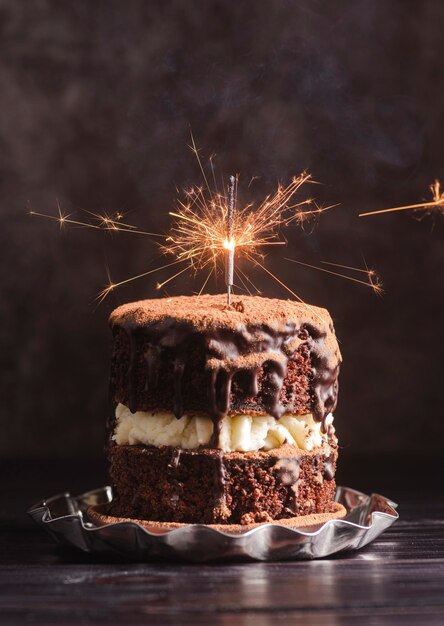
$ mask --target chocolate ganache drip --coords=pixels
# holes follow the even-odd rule
[[[313,413],[315,419],[323,423],[324,431],[326,417],[336,406],[340,355],[331,320],[326,310],[293,302],[255,297],[242,297],[243,307],[228,309],[224,304],[225,296],[183,297],[143,301],[121,306],[113,312],[110,319],[115,339],[111,380],[112,400],[127,404],[132,412],[139,410],[151,411],[172,410],[178,419],[186,413],[209,414],[214,422],[213,445],[217,442],[222,420],[230,411],[271,415],[278,419],[285,413]]]

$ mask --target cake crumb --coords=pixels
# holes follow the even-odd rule
[[[271,523],[275,520],[266,512],[259,513],[255,513],[249,512],[242,516],[240,521],[241,525],[247,525],[255,523]]]
[[[228,310],[233,310],[238,312],[241,313],[245,312],[245,308],[244,304],[241,300],[236,302],[232,302],[230,305],[226,305],[223,310],[230,311]]]

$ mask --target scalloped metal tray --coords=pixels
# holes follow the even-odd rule
[[[322,558],[343,550],[357,550],[370,543],[397,520],[396,503],[378,494],[367,495],[347,487],[337,487],[336,500],[348,509],[345,518],[329,520],[315,529],[292,528],[275,524],[266,523],[241,534],[231,534],[206,525],[193,524],[159,533],[150,532],[135,522],[119,522],[97,527],[86,519],[87,507],[106,504],[112,501],[112,489],[108,486],[73,497],[66,493],[41,501],[28,510],[28,514],[59,543],[76,547],[86,552],[104,555],[120,555],[132,561],[148,561],[157,557],[198,562],[217,560],[289,560]]]

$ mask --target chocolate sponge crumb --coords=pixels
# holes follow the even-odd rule
[[[295,516],[329,512],[334,498],[335,486],[334,480],[319,482],[319,475],[323,470],[325,458],[321,452],[307,452],[288,445],[268,452],[244,453],[225,453],[222,458],[219,451],[210,449],[195,451],[181,451],[179,461],[171,462],[176,449],[168,447],[154,448],[143,446],[114,446],[110,448],[111,473],[114,489],[114,497],[111,514],[116,516],[158,521],[197,523],[228,523],[249,524],[253,522],[290,518]],[[335,465],[337,455],[335,449],[329,459],[329,463]],[[219,470],[222,461],[223,473]]]

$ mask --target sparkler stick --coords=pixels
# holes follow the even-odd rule
[[[234,278],[234,261],[235,241],[233,238],[233,226],[235,203],[235,192],[236,180],[234,176],[230,176],[229,183],[229,199],[227,217],[227,223],[228,227],[227,232],[227,237],[224,243],[224,246],[227,250],[225,273],[225,278],[227,289],[227,305],[230,306],[231,302],[231,294]]]

